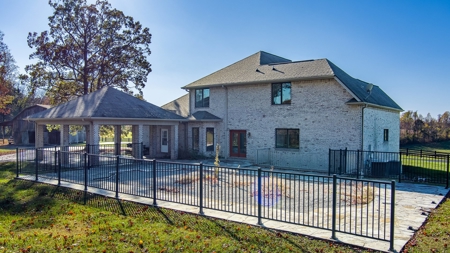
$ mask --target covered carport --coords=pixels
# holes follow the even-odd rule
[[[54,125],[60,125],[60,145],[62,150],[66,150],[69,145],[69,127],[72,125],[84,126],[86,130],[86,144],[92,147],[88,152],[94,154],[98,154],[98,149],[100,142],[100,129],[101,125],[110,125],[114,126],[114,142],[119,148],[121,141],[121,125],[132,125],[132,143],[141,143],[148,144],[149,157],[156,157],[160,154],[166,153],[172,159],[178,159],[178,135],[179,137],[178,129],[181,122],[188,121],[183,117],[140,99],[111,87],[104,87],[104,88],[49,109],[29,116],[27,119],[36,123],[35,138],[35,147],[39,148],[44,146],[44,129],[47,124]],[[136,158],[142,158],[142,145],[137,145],[133,147],[132,155]]]

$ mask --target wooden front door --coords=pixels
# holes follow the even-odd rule
[[[246,145],[247,147],[246,138],[246,131],[244,130],[230,130],[230,156],[235,157],[246,157]]]

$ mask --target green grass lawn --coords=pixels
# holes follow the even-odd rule
[[[373,252],[324,240],[315,239],[290,233],[280,232],[249,225],[236,223],[165,209],[88,194],[87,205],[83,204],[83,192],[55,186],[14,179],[15,163],[0,163],[0,252],[148,252]]]
[[[429,151],[434,151],[439,152],[450,153],[450,141],[445,141],[443,142],[437,142],[420,144],[416,144],[402,145],[401,148],[402,150],[411,149]]]
[[[450,252],[450,199],[447,198],[437,209],[432,212],[426,223],[407,244],[402,252],[414,253],[431,252]]]
[[[0,148],[0,156],[2,155],[15,154],[16,152],[16,150],[14,149],[8,149]]]

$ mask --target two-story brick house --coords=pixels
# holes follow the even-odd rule
[[[261,51],[187,85],[181,88],[188,90],[188,94],[161,107],[173,111],[190,119],[185,125],[185,131],[180,132],[179,140],[185,140],[185,146],[206,155],[213,155],[215,151],[214,146],[218,143],[221,148],[221,156],[228,158],[237,157],[255,161],[271,157],[271,162],[282,166],[327,171],[329,149],[341,149],[345,148],[357,150],[399,151],[399,114],[403,109],[377,86],[352,77],[326,59],[302,61],[293,61]]]

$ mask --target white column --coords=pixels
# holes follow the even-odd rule
[[[100,134],[99,136],[100,130],[100,125],[96,123],[91,123],[90,140],[92,141],[91,144],[94,145],[95,154],[98,154],[100,141]]]
[[[60,146],[69,146],[69,125],[61,125],[60,128]]]
[[[155,157],[157,140],[156,135],[156,131],[155,133],[156,126],[150,125],[149,128],[149,155],[152,159],[153,158]]]
[[[142,155],[141,144],[143,141],[143,125],[141,124],[137,125],[133,125],[132,127],[132,131],[133,149],[132,154],[134,158],[141,159],[142,159]]]
[[[116,155],[120,155],[121,153],[121,125],[115,125],[114,128],[114,135],[115,153]]]
[[[69,125],[60,125],[60,151],[64,152],[62,153],[61,154],[61,162],[63,166],[65,166],[69,164],[69,154],[66,152],[69,152]]]
[[[45,125],[42,125],[36,124],[35,129],[35,147],[38,148],[43,147],[44,145],[44,129]]]
[[[44,146],[44,129],[45,125],[40,125],[36,124],[35,127],[35,146],[36,148],[40,148]],[[37,152],[37,159],[39,160],[43,160],[43,152],[42,150]]]
[[[171,159],[174,160],[178,158],[178,125],[173,125],[171,128],[171,132],[170,136],[171,140]]]

